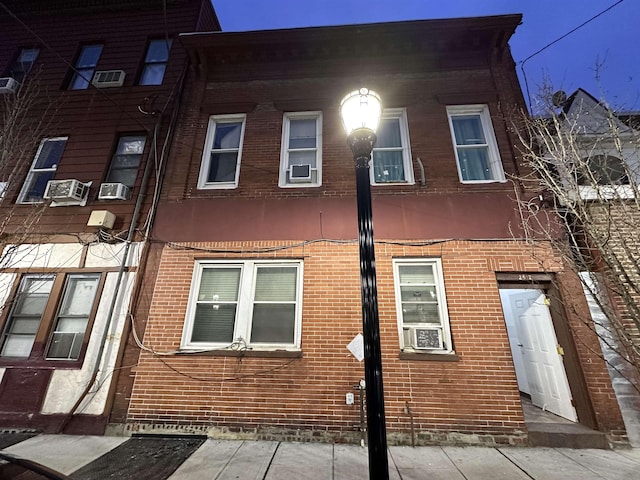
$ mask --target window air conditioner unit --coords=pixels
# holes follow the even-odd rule
[[[121,183],[102,183],[100,186],[98,197],[99,200],[124,200],[128,198],[129,194],[129,187]]]
[[[78,204],[86,200],[90,184],[86,184],[74,179],[70,179],[66,180],[52,180],[48,182],[44,193],[43,198],[48,199],[60,204]]]
[[[14,93],[17,91],[19,84],[14,78],[10,77],[4,77],[0,79],[0,94]]]
[[[412,327],[410,330],[410,335],[413,348],[417,350],[440,350],[444,348],[441,329],[435,328]]]
[[[301,165],[291,165],[289,171],[290,182],[311,182],[311,177],[312,169],[310,164],[303,164]]]
[[[120,87],[124,84],[125,72],[122,70],[110,70],[108,71],[96,71],[93,78],[92,83],[95,87],[101,88],[112,87]]]

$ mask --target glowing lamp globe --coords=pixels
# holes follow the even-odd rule
[[[375,133],[378,127],[382,111],[382,103],[378,94],[366,88],[362,88],[351,92],[345,96],[340,105],[340,111],[344,127],[346,131],[347,135],[351,135],[354,131],[362,129],[370,130]]]

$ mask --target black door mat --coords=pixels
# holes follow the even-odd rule
[[[30,433],[12,432],[10,433],[0,433],[0,449],[4,449],[23,441],[33,437],[37,435],[36,433]]]
[[[142,480],[163,480],[167,478],[198,448],[204,443],[205,439],[201,438],[157,438],[141,437],[130,439],[104,455],[71,474],[70,478],[80,480],[101,480],[114,479],[125,480],[129,479]]]

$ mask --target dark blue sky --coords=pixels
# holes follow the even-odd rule
[[[425,19],[462,17],[516,13],[523,13],[523,24],[519,26],[510,42],[515,60],[519,63],[538,50],[617,2],[617,0],[348,0],[212,0],[222,27],[223,31],[240,31]],[[524,67],[531,94],[535,95],[546,78],[555,89],[563,89],[570,93],[579,88],[585,89],[598,98],[603,98],[616,109],[640,110],[640,48],[638,44],[640,17],[640,0],[624,0],[590,23],[526,62]],[[518,72],[524,89],[522,72],[518,64]]]

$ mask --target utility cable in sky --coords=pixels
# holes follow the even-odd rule
[[[521,71],[525,82],[525,86],[529,108],[531,108],[531,98],[527,79],[524,67],[525,63],[532,58],[575,32],[623,2],[625,0],[618,0],[618,1],[590,18],[584,22],[563,35],[552,41],[524,59],[520,64]]]

